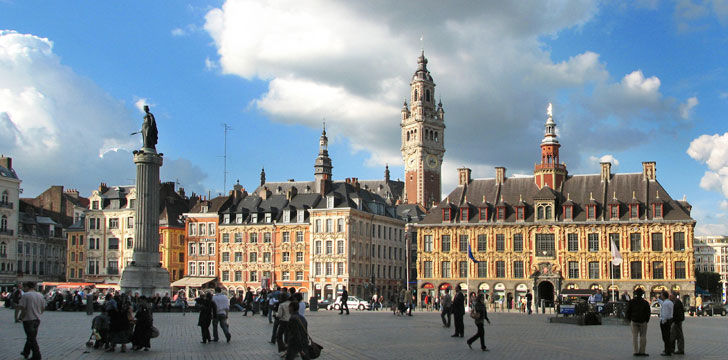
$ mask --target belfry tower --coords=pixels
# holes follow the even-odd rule
[[[315,169],[314,175],[315,179],[315,191],[323,196],[331,189],[332,175],[332,168],[333,168],[331,160],[328,155],[328,139],[326,135],[325,124],[324,125],[319,144],[319,153],[315,161],[314,169]]]
[[[422,52],[418,59],[418,67],[411,80],[411,110],[405,100],[401,113],[402,143],[401,151],[405,166],[405,197],[407,203],[418,203],[427,208],[431,207],[433,203],[441,201],[441,170],[443,157],[445,152],[444,141],[444,112],[441,101],[436,106],[435,99],[435,84],[427,68],[428,61]]]
[[[559,154],[560,145],[556,133],[556,124],[553,118],[553,108],[550,102],[547,111],[548,117],[545,126],[545,134],[540,146],[541,148],[541,163],[536,163],[534,169],[534,182],[540,190],[543,186],[547,186],[555,190],[559,190],[566,178],[568,173],[565,164],[560,163]]]

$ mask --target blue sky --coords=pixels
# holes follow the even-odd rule
[[[724,219],[728,208],[728,138],[723,119],[728,106],[727,72],[728,4],[724,0],[623,2],[569,1],[500,2],[461,1],[443,5],[440,1],[413,2],[246,1],[144,2],[57,2],[0,0],[0,152],[13,157],[26,196],[33,196],[53,184],[79,189],[86,197],[100,183],[133,184],[134,171],[130,151],[140,145],[140,138],[128,136],[141,125],[140,104],[148,103],[157,119],[160,132],[159,151],[164,152],[163,180],[177,181],[189,191],[223,193],[223,123],[228,123],[228,189],[237,179],[249,190],[257,185],[261,167],[265,166],[268,180],[311,179],[322,120],[326,119],[335,178],[382,179],[385,163],[397,178],[404,172],[399,150],[399,112],[422,45],[446,113],[443,193],[449,193],[456,181],[456,167],[471,166],[474,177],[492,177],[496,166],[505,166],[510,174],[529,174],[539,155],[546,105],[552,101],[562,147],[561,156],[571,174],[596,173],[600,160],[612,160],[614,172],[640,172],[642,161],[656,161],[658,179],[674,198],[688,197],[701,234],[728,234]]]

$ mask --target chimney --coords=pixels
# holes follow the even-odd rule
[[[260,190],[259,195],[262,200],[266,200],[268,197],[270,192],[269,191],[267,187],[264,187]]]
[[[183,198],[187,197],[186,196],[185,191],[183,187],[180,187],[178,190],[178,195]]]
[[[66,192],[66,194],[75,199],[79,199],[79,191],[76,189],[68,189],[64,192]]]
[[[601,162],[601,180],[602,182],[606,182],[608,183],[611,177],[611,162]]]
[[[102,184],[101,182],[98,189],[99,193],[101,193],[102,194],[108,190],[108,187],[106,183],[102,182]]]
[[[4,167],[10,170],[12,170],[12,158],[8,157],[3,156],[5,155],[0,155],[0,166]]]
[[[464,167],[460,167],[462,168],[458,168],[459,180],[459,185],[466,185],[470,183],[471,181],[471,169]]]
[[[496,172],[496,184],[499,185],[503,184],[505,182],[506,176],[506,168],[504,167],[497,167],[495,168]]]
[[[352,185],[356,188],[355,189],[359,190],[360,186],[359,181],[358,183],[358,178],[351,178]]]
[[[643,178],[650,181],[655,181],[656,179],[656,162],[652,161],[647,161],[649,162],[642,162],[643,168]]]

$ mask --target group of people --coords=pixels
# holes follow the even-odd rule
[[[92,321],[92,330],[96,340],[94,348],[98,349],[102,347],[108,352],[116,351],[116,345],[120,345],[120,352],[126,352],[126,345],[131,343],[133,351],[142,350],[149,351],[151,347],[151,339],[154,335],[153,316],[153,307],[151,299],[144,296],[131,296],[127,293],[116,292],[106,294],[105,301],[100,313]]]
[[[660,326],[662,339],[664,344],[664,348],[661,355],[666,356],[670,356],[674,354],[684,354],[684,338],[682,328],[682,323],[685,318],[685,310],[684,306],[676,292],[669,293],[664,289],[657,300],[660,304]],[[631,328],[633,336],[633,342],[634,356],[649,356],[646,352],[646,337],[648,324],[651,314],[650,303],[644,299],[644,290],[637,288],[634,293],[634,297],[628,302],[625,318],[631,321]],[[677,352],[675,349],[677,344]]]
[[[465,297],[460,286],[458,284],[454,298],[450,294],[450,289],[445,289],[445,294],[440,297],[441,314],[441,318],[444,328],[451,328],[451,318],[454,317],[455,333],[450,337],[464,337],[464,316],[466,312],[465,305]],[[481,350],[488,351],[485,343],[484,322],[490,323],[487,313],[487,309],[485,301],[485,295],[482,293],[478,294],[470,293],[470,315],[474,322],[477,330],[476,334],[467,340],[468,347],[472,349],[472,345],[475,341],[480,340]]]

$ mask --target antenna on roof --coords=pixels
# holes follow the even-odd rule
[[[226,191],[226,177],[228,173],[227,170],[227,132],[230,130],[234,130],[226,123],[224,123],[220,125],[222,125],[224,129],[224,153],[222,157],[224,158],[224,162],[223,179],[224,183],[223,187],[223,191]]]

